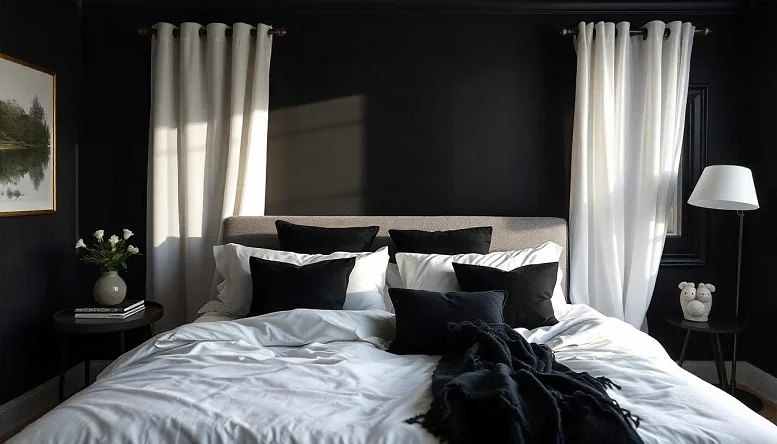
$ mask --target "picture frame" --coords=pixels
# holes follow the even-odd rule
[[[52,214],[56,212],[57,183],[56,144],[56,72],[5,54],[0,53],[0,218],[5,217]]]

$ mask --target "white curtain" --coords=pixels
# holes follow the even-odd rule
[[[668,211],[676,186],[682,143],[694,28],[690,23],[653,21],[646,25],[647,35],[630,36],[630,23],[580,23],[576,40],[577,58],[576,100],[572,152],[570,210],[570,297],[572,302],[588,304],[606,315],[619,318],[638,328],[644,327],[645,316],[652,296],[664,244]]]
[[[199,308],[208,300],[214,268],[212,248],[218,241],[222,218],[235,215],[263,215],[265,207],[266,158],[269,72],[272,41],[267,25],[252,26],[242,23],[232,25],[232,37],[226,38],[227,24],[215,23],[206,26],[207,35],[200,37],[201,24],[182,23],[179,37],[174,37],[175,26],[168,23],[157,23],[157,34],[152,43],[152,96],[149,158],[148,201],[147,298],[164,303],[165,315],[160,327],[166,329],[194,319]],[[256,37],[251,36],[252,29],[256,29]]]

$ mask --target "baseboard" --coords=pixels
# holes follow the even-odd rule
[[[0,406],[0,442],[4,441],[19,431],[25,426],[58,404],[59,377],[57,376],[49,380],[12,400]],[[82,362],[66,371],[65,377],[65,396],[68,397],[84,387],[84,363]],[[92,379],[108,365],[111,361],[90,361],[90,373]]]
[[[737,381],[738,385],[746,386],[753,390],[763,397],[773,402],[777,403],[777,377],[774,376],[747,362],[738,361],[737,366]],[[716,368],[714,361],[686,361],[683,365],[684,369],[704,380],[713,384],[719,384]],[[730,379],[732,366],[731,361],[725,361],[727,375]]]

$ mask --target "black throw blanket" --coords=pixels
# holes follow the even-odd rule
[[[430,409],[426,414],[407,420],[408,423],[418,423],[442,440],[451,444],[468,443],[513,443],[596,444],[643,443],[635,429],[639,424],[639,419],[620,407],[604,390],[609,387],[620,388],[604,377],[595,378],[586,373],[578,373],[555,361],[553,353],[547,346],[528,342],[506,324],[464,323],[449,325],[450,330],[447,348],[433,375],[432,385],[433,401]]]

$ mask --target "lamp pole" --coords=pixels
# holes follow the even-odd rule
[[[737,275],[735,307],[735,321],[739,322],[739,306],[740,298],[741,276],[742,251],[743,247],[743,226],[744,212],[740,210],[737,214],[739,221],[738,252],[737,257]],[[737,357],[738,334],[736,331],[733,336],[732,365],[732,372],[730,386],[732,396],[736,390]]]
[[[751,393],[736,388],[737,358],[738,333],[734,331],[733,338],[732,361],[732,367],[731,380],[729,385],[730,389],[730,394],[751,409],[755,411],[760,411],[763,407],[763,402],[756,396]],[[736,288],[735,311],[735,322],[739,322],[740,289],[741,285],[741,272],[743,241],[743,230],[744,212],[740,210],[736,212],[739,219],[738,251],[737,258],[737,277]]]

